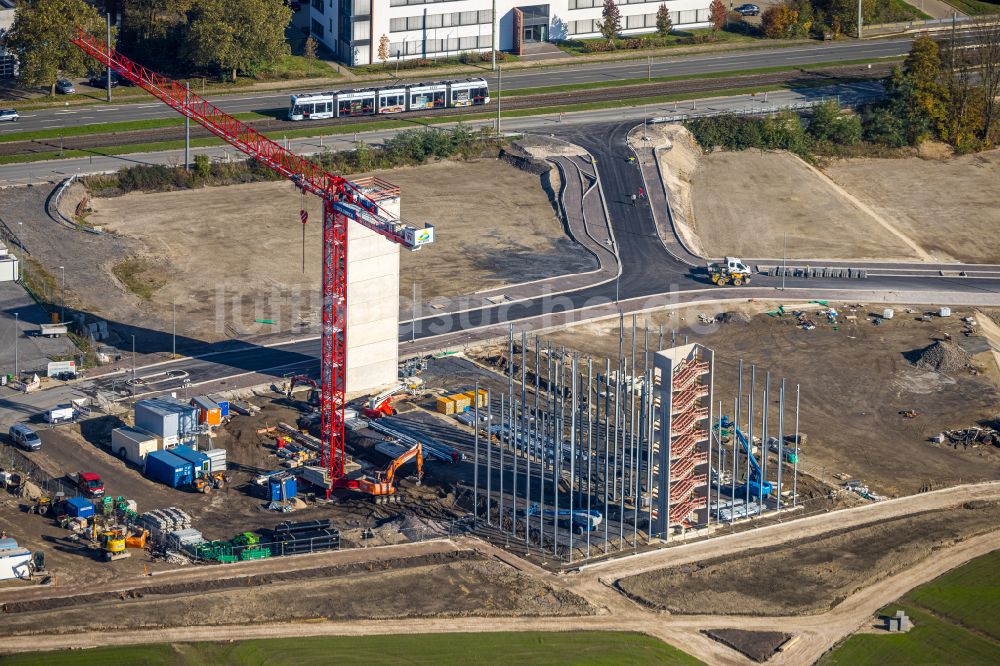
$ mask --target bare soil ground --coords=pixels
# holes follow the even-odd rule
[[[824,166],[823,170],[835,181],[884,216],[892,219],[894,225],[937,259],[944,262],[1000,263],[1000,246],[994,241],[996,230],[1000,225],[1000,202],[997,185],[1000,181],[1000,149],[981,153],[940,160],[910,158],[897,160],[883,159],[862,159],[836,160]]]
[[[834,532],[773,548],[766,548],[668,569],[656,570],[621,579],[617,583],[620,589],[640,603],[673,613],[771,615],[812,614],[825,612],[850,595],[898,572],[932,555],[935,550],[972,537],[997,530],[1000,523],[1000,504],[971,503],[963,507],[889,520],[852,530]]]
[[[51,631],[53,627],[99,630],[122,628],[155,628],[196,624],[220,625],[320,619],[381,619],[415,617],[510,616],[556,616],[593,614],[593,609],[580,596],[554,588],[507,565],[468,551],[368,563],[248,577],[227,578],[221,568],[219,579],[209,582],[159,586],[154,583],[121,593],[108,593],[7,604],[3,633],[7,635]]]
[[[711,256],[781,257],[786,233],[788,256],[792,258],[885,259],[917,260],[919,256],[902,241],[884,228],[878,221],[839,192],[798,157],[788,153],[749,151],[717,152],[703,156],[691,179],[694,226],[706,252]]]
[[[149,302],[108,294],[105,305],[126,318],[133,317],[137,306],[169,330],[171,305],[177,303],[179,331],[208,341],[226,337],[229,320],[248,328],[260,317],[277,321],[276,329],[312,321],[319,308],[322,221],[318,199],[301,195],[290,183],[276,182],[151,194],[130,194],[119,198],[95,199],[89,222],[138,243],[137,255],[147,260],[138,279],[165,283],[153,293]],[[414,223],[434,223],[437,242],[419,252],[402,254],[400,293],[408,299],[415,283],[419,300],[470,293],[477,290],[591,268],[592,258],[567,238],[538,177],[497,160],[486,159],[467,162],[443,162],[378,174],[402,188],[402,217]],[[305,272],[302,263],[302,230],[297,212],[303,206],[312,220],[305,228]],[[121,257],[105,258],[102,269],[109,273]]]
[[[945,430],[992,420],[1000,409],[1000,378],[993,355],[988,351],[972,354],[972,367],[943,372],[914,367],[907,355],[949,335],[956,344],[979,345],[984,340],[964,337],[962,318],[976,313],[956,309],[951,318],[920,322],[897,306],[895,318],[875,327],[865,307],[850,309],[834,303],[842,315],[858,317],[854,321],[842,318],[836,327],[813,315],[817,328],[809,332],[799,328],[793,316],[773,317],[760,313],[777,305],[747,304],[741,308],[753,316],[749,323],[701,324],[697,314],[720,315],[717,305],[648,314],[651,350],[659,347],[659,325],[664,327],[663,347],[669,347],[672,329],[680,345],[686,337],[716,350],[715,400],[731,407],[722,410],[729,415],[735,397],[739,360],[744,359],[744,392],[748,391],[750,366],[757,366],[757,407],[761,404],[765,371],[771,373],[771,400],[776,401],[779,378],[784,377],[793,408],[796,385],[801,386],[801,429],[806,436],[800,470],[834,485],[841,482],[833,475],[842,473],[861,479],[883,495],[901,495],[963,482],[1000,478],[1000,450],[989,446],[965,449],[929,442],[929,438]],[[553,344],[589,354],[602,366],[605,357],[616,358],[618,347],[617,320],[578,326],[552,335]],[[637,345],[642,363],[642,327],[645,320],[640,319]],[[899,412],[914,409],[920,416],[905,419]],[[625,350],[631,349],[630,326],[626,326]],[[778,407],[772,403],[770,415],[773,431]],[[794,427],[787,416],[786,431]]]
[[[345,548],[359,543],[361,530],[373,528],[376,536],[364,545],[385,545],[446,532],[450,522],[462,514],[449,491],[452,481],[450,466],[427,465],[423,485],[416,487],[410,466],[401,470],[399,486],[407,501],[400,505],[375,505],[366,497],[350,492],[339,493],[331,505],[310,496],[308,487],[299,489],[306,506],[291,514],[268,511],[264,490],[251,482],[257,474],[279,468],[273,439],[256,431],[283,422],[294,425],[300,413],[296,404],[273,394],[253,400],[263,409],[256,417],[236,416],[218,433],[214,446],[227,449],[230,485],[207,495],[173,489],[145,478],[139,469],[118,459],[100,445],[110,439],[110,430],[123,424],[116,417],[107,417],[51,428],[40,427],[44,448],[25,456],[53,479],[80,470],[96,472],[104,478],[108,494],[137,500],[139,512],[176,505],[191,514],[194,528],[200,530],[207,539],[230,539],[244,531],[258,531],[267,539],[267,531],[283,520],[308,520],[327,517],[341,531]],[[76,542],[50,518],[26,514],[29,502],[0,491],[0,527],[28,549],[45,551],[47,567],[63,583],[100,583],[122,575],[141,575],[144,564],[154,571],[176,568],[160,559],[154,560],[141,551],[132,551],[132,558],[104,564],[86,544]],[[349,453],[360,463],[376,469],[384,468],[390,460],[371,449],[371,443],[349,440]],[[19,454],[4,444],[0,461]],[[417,528],[400,535],[398,529],[411,526]]]
[[[782,257],[787,233],[787,257],[802,259],[838,259],[1000,263],[1000,249],[985,241],[1000,222],[995,183],[1000,179],[1000,150],[953,158],[928,145],[916,156],[897,159],[842,159],[828,161],[817,170],[789,153],[753,151],[702,153],[686,130],[672,125],[653,132],[660,143],[660,163],[678,215],[678,227],[690,246],[708,256]]]

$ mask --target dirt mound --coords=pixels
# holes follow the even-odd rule
[[[913,365],[919,368],[933,370],[941,372],[951,372],[963,369],[969,366],[971,362],[971,355],[955,343],[944,341],[937,341],[922,350],[916,350],[910,354],[910,360]]]
[[[739,324],[749,324],[751,321],[751,317],[746,313],[734,311],[729,311],[717,315],[716,319],[719,323],[730,324],[728,323]]]
[[[754,631],[735,629],[713,629],[702,631],[705,635],[738,651],[757,663],[764,663],[774,654],[778,647],[787,641],[792,635],[780,632]]]

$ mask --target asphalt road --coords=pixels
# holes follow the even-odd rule
[[[636,125],[632,120],[584,127],[562,126],[552,133],[585,148],[595,157],[623,269],[620,280],[571,292],[471,310],[453,315],[436,315],[416,320],[415,331],[407,321],[400,324],[400,343],[405,346],[410,340],[432,342],[436,336],[450,336],[479,329],[589,308],[603,307],[612,311],[617,307],[627,312],[646,307],[656,298],[668,293],[675,303],[702,298],[741,298],[778,293],[774,289],[782,285],[780,277],[754,276],[754,287],[720,289],[712,286],[700,268],[690,265],[670,254],[659,240],[650,208],[642,202],[633,207],[630,195],[643,186],[639,169],[627,163],[626,135]],[[138,371],[138,377],[147,379],[135,389],[137,394],[183,388],[185,379],[193,387],[225,377],[231,386],[239,376],[258,374],[279,377],[293,372],[316,371],[321,347],[318,338],[267,347],[250,345],[243,349],[175,362]],[[811,278],[785,278],[787,289],[840,290],[846,294],[856,293],[892,295],[894,302],[906,302],[908,294],[967,294],[1000,304],[1000,280],[993,271],[985,273],[986,277],[939,277],[932,270],[916,276],[903,271],[859,280]],[[125,374],[100,380],[103,390],[130,391]],[[178,374],[168,377],[158,374],[168,369]]]
[[[688,56],[667,56],[652,59],[651,66],[643,59],[618,62],[584,63],[513,71],[503,76],[503,91],[570,84],[588,83],[657,77],[709,74],[759,68],[784,67],[902,56],[908,52],[912,39],[907,37],[882,40],[803,44],[799,46]],[[18,122],[0,125],[0,135],[33,130],[78,127],[82,125],[176,117],[175,111],[150,98],[148,102],[43,109],[25,112]],[[289,93],[271,93],[266,94],[210,97],[211,101],[228,113],[255,112],[282,113],[289,105]],[[496,76],[487,69],[482,74],[489,79],[492,92],[496,90]]]

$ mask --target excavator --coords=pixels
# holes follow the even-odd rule
[[[419,442],[392,461],[386,469],[376,473],[376,478],[362,477],[357,479],[345,480],[346,487],[370,495],[375,504],[400,503],[402,499],[398,492],[395,482],[395,477],[399,468],[412,460],[416,459],[417,471],[417,485],[421,484],[423,473],[423,459],[422,446]]]
[[[291,398],[296,387],[300,385],[310,385],[312,388],[306,401],[311,403],[316,401],[316,397],[319,392],[319,385],[317,381],[305,375],[295,375],[290,378],[287,385],[286,397]]]

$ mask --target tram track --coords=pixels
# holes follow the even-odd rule
[[[832,66],[819,69],[797,69],[778,72],[700,79],[681,80],[622,86],[616,86],[570,91],[511,96],[502,98],[502,110],[507,111],[564,107],[579,104],[619,101],[632,101],[678,94],[707,93],[782,84],[820,85],[848,80],[860,80],[878,78],[889,73],[894,63],[881,62],[869,65]],[[56,138],[38,139],[0,143],[0,157],[12,157],[72,150],[93,150],[97,152],[110,146],[121,146],[184,140],[184,127],[177,127],[114,132]],[[496,111],[496,100],[478,108],[454,108],[425,112],[421,111],[397,113],[390,116],[371,116],[295,122],[276,118],[248,121],[257,130],[274,136],[281,131],[301,130],[305,128],[350,127],[354,131],[365,131],[366,126],[388,120],[413,122],[414,127],[425,125],[424,120],[431,118],[460,118]],[[211,137],[211,133],[200,127],[191,127],[191,139]]]

